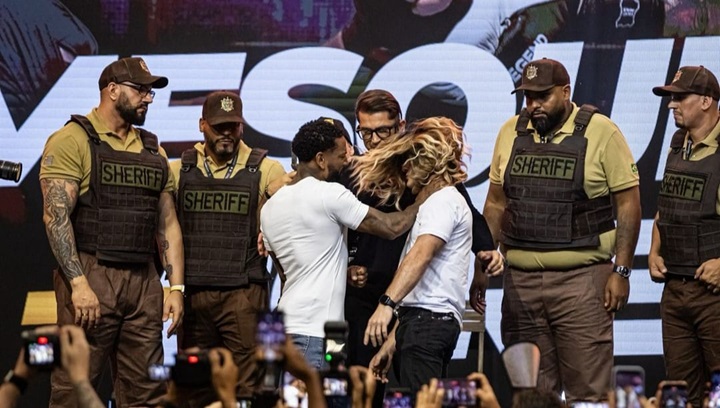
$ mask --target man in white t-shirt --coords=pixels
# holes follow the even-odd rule
[[[425,186],[432,186],[433,192],[421,206],[405,246],[402,259],[393,280],[368,323],[364,341],[374,346],[383,345],[371,362],[370,367],[378,379],[385,380],[391,359],[398,365],[399,384],[416,392],[432,378],[446,377],[448,364],[460,333],[469,265],[472,253],[472,214],[466,201],[454,186],[467,178],[463,156],[465,152],[462,129],[448,118],[428,118],[412,125],[404,136],[369,152],[357,161],[360,190],[374,190],[379,196],[394,197],[403,191],[392,193],[393,180],[399,179],[414,192]],[[387,329],[395,310],[400,321],[388,336]]]
[[[324,322],[344,320],[344,299],[346,286],[348,254],[346,240],[347,228],[378,235],[391,240],[408,230],[412,224],[423,197],[403,212],[383,213],[362,203],[348,190],[340,184],[332,182],[347,163],[347,133],[339,120],[321,118],[302,125],[292,142],[292,151],[298,158],[297,175],[291,183],[277,191],[261,210],[261,228],[266,246],[281,273],[282,287],[278,308],[284,313],[286,331],[311,365],[320,369],[323,364]]]

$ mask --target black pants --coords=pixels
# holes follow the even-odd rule
[[[427,384],[431,378],[443,378],[447,376],[447,368],[450,361],[460,333],[460,325],[451,313],[434,313],[426,309],[405,307],[399,309],[399,316],[400,322],[396,332],[396,352],[393,358],[394,362],[399,364],[399,382],[401,386],[410,388],[413,395],[419,391],[423,384]]]
[[[379,350],[379,347],[373,347],[372,344],[363,345],[364,335],[369,319],[375,311],[377,307],[377,301],[369,302],[365,299],[350,296],[346,296],[345,303],[345,315],[349,327],[347,351],[348,351],[348,366],[359,365],[359,366],[368,367],[371,360]],[[375,394],[373,400],[373,408],[382,408],[386,384],[377,380]],[[394,324],[394,319],[390,324],[388,330],[391,330]]]

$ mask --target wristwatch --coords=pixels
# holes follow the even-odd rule
[[[169,291],[170,293],[174,291],[180,291],[183,296],[185,295],[185,285],[181,284],[177,284],[179,285],[173,285],[171,286]]]
[[[380,304],[388,306],[393,309],[395,309],[397,305],[396,302],[391,299],[387,294],[384,294],[380,296],[379,301]]]
[[[613,268],[613,272],[618,274],[626,279],[630,277],[631,273],[631,269],[625,266],[619,265],[614,265]]]
[[[15,385],[19,390],[22,396],[25,392],[28,385],[28,381],[20,376],[16,375],[13,369],[10,369],[4,378],[4,383],[10,383]]]

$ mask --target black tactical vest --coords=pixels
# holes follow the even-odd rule
[[[717,194],[720,182],[720,148],[716,153],[698,161],[683,160],[683,144],[686,132],[680,129],[674,134],[657,202],[659,215],[657,226],[660,234],[661,244],[660,252],[670,273],[693,276],[697,268],[707,260],[720,257],[720,217],[716,212]]]
[[[183,151],[177,204],[178,214],[183,233],[185,257],[185,281],[186,285],[232,287],[246,285],[250,282],[266,282],[269,278],[265,266],[266,260],[257,253],[258,220],[258,206],[260,175],[259,166],[267,154],[267,150],[253,149],[245,167],[232,178],[224,179],[206,177],[197,166],[197,152],[194,148]]]
[[[574,133],[559,143],[536,143],[527,128],[530,117],[526,109],[521,112],[516,125],[517,136],[514,141],[512,152],[504,177],[503,189],[507,198],[507,203],[502,222],[503,243],[515,247],[535,249],[558,249],[588,247],[598,247],[600,234],[615,228],[612,211],[612,203],[609,195],[592,199],[587,198],[584,188],[584,165],[587,146],[587,140],[584,136],[586,128],[593,114],[597,112],[597,108],[584,104],[576,115]]]
[[[88,119],[81,115],[72,115],[70,121],[81,125],[88,135],[90,148],[92,157],[89,190],[78,198],[77,204],[71,218],[78,249],[82,251],[95,254],[98,259],[116,262],[143,263],[149,262],[156,251],[156,232],[158,221],[158,210],[159,198],[168,180],[168,161],[158,153],[158,141],[155,135],[143,129],[138,129],[144,148],[140,153],[134,153],[115,150],[107,143],[101,140],[98,134]]]

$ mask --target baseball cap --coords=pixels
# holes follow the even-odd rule
[[[203,105],[202,116],[211,126],[223,123],[234,122],[239,123],[243,123],[242,112],[242,103],[237,93],[229,91],[217,91],[208,95]]]
[[[138,57],[126,57],[113,62],[104,68],[98,81],[100,90],[104,89],[111,82],[117,83],[130,82],[141,85],[149,85],[155,88],[164,88],[168,83],[168,78],[161,76],[156,76],[152,75],[143,59]]]
[[[532,61],[526,65],[523,71],[521,85],[511,92],[513,94],[520,90],[527,91],[543,92],[555,86],[562,86],[570,84],[569,74],[563,65],[558,61],[546,58]]]
[[[716,100],[720,99],[720,87],[717,79],[714,74],[703,66],[686,66],[680,68],[676,73],[670,85],[655,87],[653,89],[653,93],[658,96],[668,96],[674,93],[691,93],[700,95],[709,96]]]

